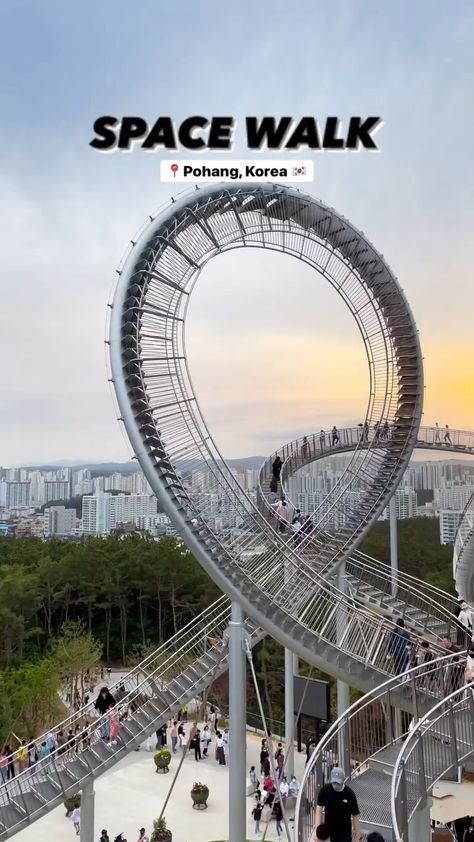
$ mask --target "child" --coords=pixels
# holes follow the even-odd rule
[[[255,822],[255,834],[258,835],[260,834],[260,822],[262,814],[262,806],[260,800],[257,800],[256,804],[252,811],[252,816]]]
[[[70,817],[72,823],[78,836],[80,835],[80,807],[75,807]]]
[[[255,767],[256,766],[251,766],[249,773],[249,776],[250,782],[256,791],[258,791],[260,786],[260,784],[256,774]]]
[[[316,839],[319,840],[329,840],[329,834],[324,824],[320,824],[316,829]]]

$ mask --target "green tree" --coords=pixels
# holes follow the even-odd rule
[[[91,677],[95,675],[102,653],[102,644],[98,641],[86,630],[86,626],[82,620],[69,621],[63,625],[59,637],[52,642],[52,656],[62,683],[68,694],[73,705],[77,692],[82,700],[84,696],[86,675]]]

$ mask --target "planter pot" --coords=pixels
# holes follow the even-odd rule
[[[165,773],[169,772],[169,761],[165,760],[158,760],[160,761],[155,761],[156,769],[156,773],[161,773],[159,772]],[[164,840],[168,840],[168,837],[163,837]]]
[[[80,794],[75,795],[77,796],[66,798],[64,802],[64,806],[66,810],[66,817],[70,816],[75,808],[80,806],[81,798]]]
[[[169,830],[167,830],[162,832],[156,836],[156,841],[159,842],[172,842],[172,832]]]
[[[193,808],[202,809],[207,809],[207,802],[209,795],[209,790],[206,786],[203,791],[195,792],[191,791],[191,796],[193,803]]]

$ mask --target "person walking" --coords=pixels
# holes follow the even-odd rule
[[[282,806],[280,798],[276,798],[273,805],[273,810],[275,818],[276,824],[276,828],[278,839],[280,838],[283,832],[282,819],[283,821],[283,813]]]
[[[444,440],[445,444],[452,445],[452,443],[450,435],[449,427],[446,423],[445,427]]]
[[[75,807],[72,812],[70,818],[72,824],[76,832],[76,835],[80,836],[80,807]]]
[[[103,686],[99,692],[94,704],[95,709],[100,713],[99,726],[100,734],[101,738],[108,741],[109,739],[109,734],[108,721],[106,717],[106,714],[109,709],[115,705],[115,700],[114,698],[106,686]]]
[[[171,742],[172,752],[174,755],[176,752],[176,748],[178,740],[178,727],[176,719],[172,724],[170,731]]]
[[[326,437],[325,431],[322,429],[320,430],[319,439],[319,443],[321,452],[325,449]]]
[[[278,521],[278,528],[280,533],[285,533],[288,522],[289,516],[289,510],[287,504],[285,500],[280,500],[277,504],[275,509],[275,513]]]
[[[12,750],[10,746],[6,744],[4,752],[8,758],[8,775],[9,779],[13,779],[15,776],[15,768],[14,755]]]
[[[400,675],[406,671],[408,664],[409,656],[410,636],[409,632],[405,629],[403,619],[399,618],[396,622],[396,627],[392,632],[389,642],[389,655],[386,657],[392,657],[396,675]]]
[[[272,464],[272,473],[273,477],[277,482],[280,480],[280,476],[282,465],[283,464],[280,456],[278,454],[274,460]]]
[[[339,432],[336,426],[334,425],[332,429],[331,437],[332,439],[332,445],[333,447],[339,444],[340,441]]]
[[[254,831],[256,836],[260,835],[260,822],[262,815],[262,805],[260,800],[257,801],[253,809],[251,814],[253,819],[255,823],[255,827]]]
[[[356,842],[361,842],[362,838],[358,803],[354,792],[345,783],[345,775],[343,769],[338,766],[331,770],[330,782],[322,786],[318,794],[315,820],[316,828],[324,823],[331,842]]]

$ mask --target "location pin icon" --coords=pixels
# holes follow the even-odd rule
[[[175,163],[171,165],[171,169],[173,173],[173,177],[175,178],[176,177],[176,173],[178,170],[178,165]]]

